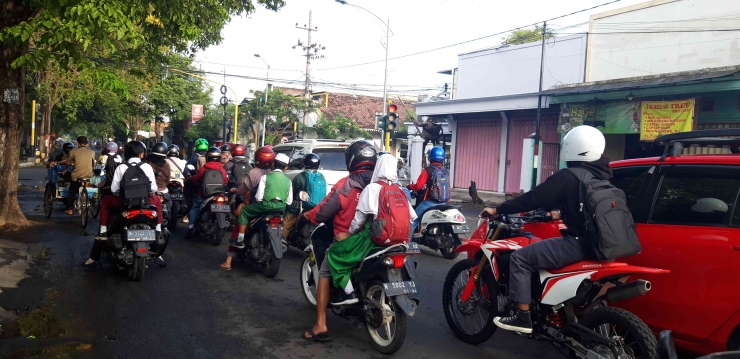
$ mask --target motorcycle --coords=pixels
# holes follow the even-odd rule
[[[282,231],[283,211],[276,211],[253,219],[249,222],[245,236],[245,247],[238,250],[239,257],[250,260],[253,264],[260,266],[264,275],[269,278],[274,278],[278,273],[282,256],[284,252],[282,240]]]
[[[287,252],[287,246],[289,245],[302,250],[306,249],[311,243],[310,237],[311,237],[312,224],[304,217],[300,217],[294,228],[289,234],[287,238],[284,238],[284,247]],[[299,198],[301,201],[300,213],[303,213],[303,201],[307,201],[311,198],[306,191],[299,191]]]
[[[443,204],[439,204],[426,210],[422,215],[420,222],[420,234],[414,233],[413,239],[420,244],[428,247],[433,250],[439,250],[444,258],[449,259],[455,259],[460,254],[454,250],[462,243],[460,236],[470,232],[469,226],[466,224],[466,220],[460,211],[461,207]]]
[[[364,324],[372,345],[375,349],[384,354],[393,354],[401,348],[405,340],[407,324],[407,316],[413,316],[418,306],[418,299],[412,299],[408,296],[418,292],[414,280],[416,276],[416,263],[409,255],[421,253],[418,244],[412,242],[399,244],[374,250],[368,254],[352,277],[352,284],[356,291],[359,302],[354,304],[337,306],[329,304],[329,307],[334,314],[351,321],[357,325]],[[300,283],[304,297],[312,307],[316,307],[316,289],[319,279],[319,266],[324,257],[325,247],[321,244],[330,243],[333,237],[332,227],[321,224],[313,229],[311,236],[311,244],[305,249],[300,274]]]
[[[231,208],[227,202],[228,201],[226,192],[220,191],[213,194],[202,201],[199,218],[194,227],[195,231],[199,236],[208,238],[210,242],[213,246],[217,246],[221,244],[225,231],[230,225],[227,216],[231,212]]]
[[[171,208],[170,215],[168,221],[167,228],[170,230],[174,230],[179,220],[184,213],[183,209],[187,207],[185,204],[184,191],[183,185],[177,181],[170,181],[167,187],[171,203]]]
[[[532,274],[532,296],[531,315],[534,331],[530,334],[519,334],[527,338],[547,341],[573,357],[584,358],[657,358],[655,337],[645,323],[633,314],[623,309],[607,306],[606,301],[615,302],[646,294],[651,290],[650,282],[639,279],[627,283],[626,279],[644,274],[669,274],[668,270],[634,266],[618,262],[583,261],[555,270],[542,270]],[[492,322],[495,316],[514,315],[517,306],[513,303],[507,303],[510,255],[515,251],[541,240],[522,229],[529,222],[545,222],[551,219],[546,213],[536,212],[516,217],[501,216],[498,220],[484,218],[468,242],[457,248],[456,252],[467,253],[468,258],[458,262],[448,272],[443,289],[443,307],[446,320],[456,337],[467,343],[478,344],[490,339],[498,327]]]
[[[149,261],[161,255],[166,245],[165,237],[156,235],[157,213],[156,207],[152,205],[146,205],[133,209],[127,209],[111,216],[109,230],[110,234],[104,250],[107,258],[115,265],[127,271],[128,278],[133,281],[141,281]]]

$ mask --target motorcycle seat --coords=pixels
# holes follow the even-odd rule
[[[424,213],[425,213],[432,210],[438,210],[442,211],[450,209],[454,209],[461,210],[462,208],[462,206],[451,205],[443,204],[439,204],[441,205],[436,205],[427,209]]]
[[[557,274],[587,270],[601,269],[610,268],[616,267],[627,266],[627,264],[622,262],[612,262],[592,261],[588,260],[571,264],[561,268],[552,270],[548,269],[547,271],[553,274]]]
[[[284,212],[282,211],[272,211],[268,213],[267,214],[267,215],[278,216],[283,216],[284,214]]]

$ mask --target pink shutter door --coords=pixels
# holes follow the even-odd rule
[[[460,119],[457,125],[456,155],[455,166],[455,188],[469,188],[471,181],[475,181],[478,190],[497,191],[501,132],[501,119]]]
[[[507,151],[507,166],[506,173],[505,192],[510,193],[515,193],[520,191],[523,140],[527,138],[536,131],[536,115],[527,115],[525,116],[513,116],[509,118],[509,131]],[[559,143],[560,139],[557,130],[557,116],[550,115],[542,117],[541,130],[541,140],[546,143]],[[553,160],[551,153],[547,159],[543,158],[543,168],[547,164],[548,169],[553,166],[557,167],[557,157]]]

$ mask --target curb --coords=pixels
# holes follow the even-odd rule
[[[34,185],[20,184],[19,182],[18,187],[21,188],[27,188],[34,189],[40,191],[45,191],[45,187]]]
[[[22,162],[17,166],[20,168],[40,167],[42,167],[42,164],[40,163],[38,164],[34,162]]]

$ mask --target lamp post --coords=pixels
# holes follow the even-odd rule
[[[266,85],[265,96],[265,105],[267,105],[267,103],[269,92],[269,74],[270,66],[263,57],[262,57],[258,54],[254,54],[255,57],[259,58],[264,62],[267,67]],[[261,138],[260,141],[260,146],[264,146],[264,141],[266,129],[266,115],[263,115],[262,132]]]
[[[389,29],[389,20],[384,21],[378,16],[372,12],[362,7],[357,5],[351,4],[344,0],[334,0],[343,5],[347,5],[355,7],[363,10],[369,13],[379,19],[382,23],[386,25],[386,43],[382,46],[386,49],[385,60],[385,73],[384,78],[383,101],[383,115],[387,115],[387,88],[388,66],[388,58],[389,36],[394,33]]]

